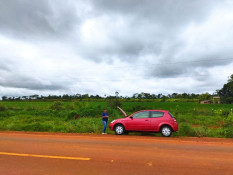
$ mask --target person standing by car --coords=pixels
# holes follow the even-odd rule
[[[102,134],[107,134],[105,133],[108,121],[109,116],[107,112],[107,109],[104,109],[104,112],[102,114],[102,120],[104,127],[102,131]]]

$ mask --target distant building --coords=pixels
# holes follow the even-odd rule
[[[212,104],[212,101],[210,100],[204,100],[199,102],[201,103],[199,104]]]
[[[213,99],[211,100],[204,100],[200,101],[200,104],[220,104],[220,97],[218,96],[213,96]]]
[[[220,101],[220,97],[218,96],[214,96],[213,99],[213,104],[220,104],[221,102]]]

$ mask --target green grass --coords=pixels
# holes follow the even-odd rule
[[[71,102],[0,102],[0,130],[27,131],[65,132],[70,133],[100,133],[102,128],[101,113],[107,106],[107,102],[86,102],[75,101]],[[175,136],[185,136],[208,137],[226,137],[233,138],[233,115],[231,110],[233,105],[220,104],[202,105],[204,104],[181,102],[124,102],[122,108],[126,111],[128,115],[136,111],[144,109],[154,109],[169,110],[177,119],[179,126],[179,132],[173,134]],[[117,118],[122,118],[123,116],[119,110],[115,109],[108,109],[110,116],[110,121]],[[76,113],[81,115],[80,119],[74,120]],[[135,133],[138,135],[145,135],[145,133]],[[151,134],[155,136],[159,134]]]

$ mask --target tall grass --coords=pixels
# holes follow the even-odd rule
[[[0,102],[0,130],[32,131],[64,132],[89,133],[100,133],[102,128],[101,115],[104,108],[107,108],[107,103],[103,102],[90,102],[86,101],[82,102],[78,101],[66,102],[58,102]],[[128,115],[139,110],[148,109],[154,109],[169,110],[174,115],[178,122],[180,131],[174,134],[176,136],[219,137],[226,137],[233,138],[233,116],[232,111],[233,105],[216,104],[208,105],[204,105],[196,103],[168,102],[123,102],[122,107]],[[114,119],[123,117],[122,113],[117,109],[108,108],[108,112],[110,115],[110,121]],[[76,120],[74,118],[78,113],[81,117]]]

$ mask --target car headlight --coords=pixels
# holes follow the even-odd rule
[[[110,123],[114,123],[116,121],[114,120]]]

